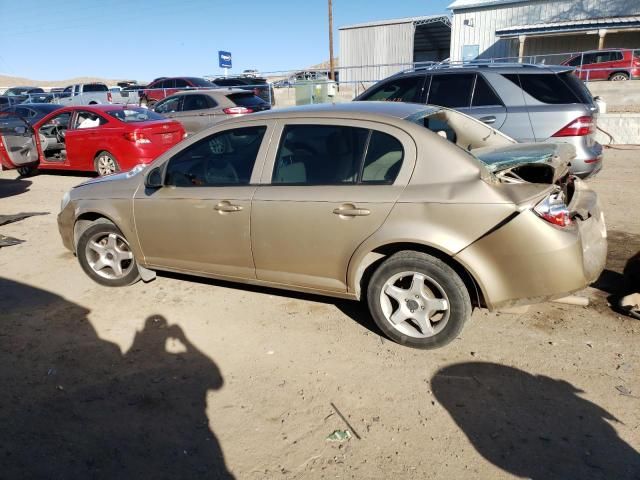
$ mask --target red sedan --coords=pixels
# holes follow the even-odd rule
[[[149,163],[185,137],[185,131],[179,122],[167,119],[152,111],[135,106],[119,105],[94,105],[62,108],[51,113],[34,124],[32,128],[26,123],[4,121],[0,128],[0,161],[5,168],[18,168],[21,174],[25,175],[36,168],[87,171],[95,171],[102,176],[119,171],[126,171],[141,163]]]

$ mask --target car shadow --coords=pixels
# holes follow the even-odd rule
[[[623,232],[611,229],[608,233],[608,255],[605,269],[597,280],[591,286],[609,295],[607,299],[613,310],[619,313],[624,313],[619,307],[619,300],[626,295],[633,293],[640,292],[640,235]]]
[[[191,282],[227,288],[238,289],[262,294],[313,302],[321,303],[329,305],[333,305],[344,314],[360,325],[364,328],[377,335],[384,337],[382,331],[378,328],[370,314],[364,301],[358,301],[320,295],[280,289],[269,287],[252,285],[178,273],[163,271],[157,273],[158,276]]]
[[[31,181],[27,180],[21,178],[11,179],[0,178],[0,198],[6,198],[8,197],[22,194],[28,191],[32,183]]]
[[[147,317],[143,330],[136,333],[132,347],[124,355],[117,345],[100,338],[88,319],[89,310],[50,292],[0,277],[0,383],[0,454],[3,478],[233,478],[226,467],[222,451],[206,415],[207,392],[222,388],[223,377],[215,363],[191,343],[179,326],[170,324],[161,314]]]
[[[492,363],[470,362],[452,365],[440,369],[431,379],[433,393],[474,447],[484,458],[503,470],[519,477],[536,480],[597,479],[631,480],[640,478],[640,453],[619,437],[611,423],[619,422],[614,416],[597,405],[579,396],[583,392],[567,382],[540,375],[533,375],[515,368]]]

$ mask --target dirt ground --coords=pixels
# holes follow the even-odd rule
[[[543,303],[520,315],[477,311],[456,342],[438,351],[416,351],[382,339],[363,307],[357,303],[164,274],[152,282],[114,290],[96,285],[85,276],[73,255],[62,248],[55,219],[63,193],[84,178],[46,172],[21,181],[13,171],[0,173],[0,213],[49,212],[0,227],[0,234],[25,240],[22,244],[0,250],[0,478],[180,478],[297,479],[301,478],[478,479],[640,479],[640,322],[611,310],[606,298],[619,293],[624,262],[640,249],[640,164],[637,151],[607,150],[604,171],[590,183],[600,194],[610,233],[610,261],[600,281],[580,294],[591,299],[590,307]],[[336,430],[350,430],[351,438],[340,443],[326,440]]]

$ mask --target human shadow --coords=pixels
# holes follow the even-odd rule
[[[20,178],[12,179],[0,178],[0,198],[5,198],[21,194],[27,192],[32,183],[31,181]]]
[[[606,267],[598,279],[591,286],[608,294],[608,300],[613,310],[622,313],[619,306],[620,299],[628,294],[640,292],[640,235],[614,230],[608,231],[608,251]]]
[[[0,385],[0,478],[69,479],[73,478],[126,479],[155,478],[233,478],[226,467],[223,454],[206,416],[206,399],[208,391],[221,388],[224,380],[216,364],[190,342],[179,326],[170,324],[159,314],[147,318],[143,329],[136,334],[131,348],[123,355],[117,345],[99,337],[87,318],[89,310],[52,293],[20,283],[0,278]]]
[[[619,421],[610,413],[578,395],[583,392],[567,382],[540,375],[533,375],[515,368],[492,363],[470,362],[451,365],[441,369],[431,378],[432,391],[480,454],[498,467],[514,475],[535,480],[598,479],[610,479],[623,480],[640,478],[640,453],[620,438],[611,424]]]

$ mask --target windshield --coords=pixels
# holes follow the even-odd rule
[[[4,95],[9,96],[16,96],[21,95],[27,92],[32,87],[12,87],[14,88],[7,89],[4,94]]]
[[[108,115],[126,123],[142,122],[160,120],[165,120],[165,118],[158,114],[150,110],[139,107],[130,107],[119,110],[113,110],[107,111]]]

